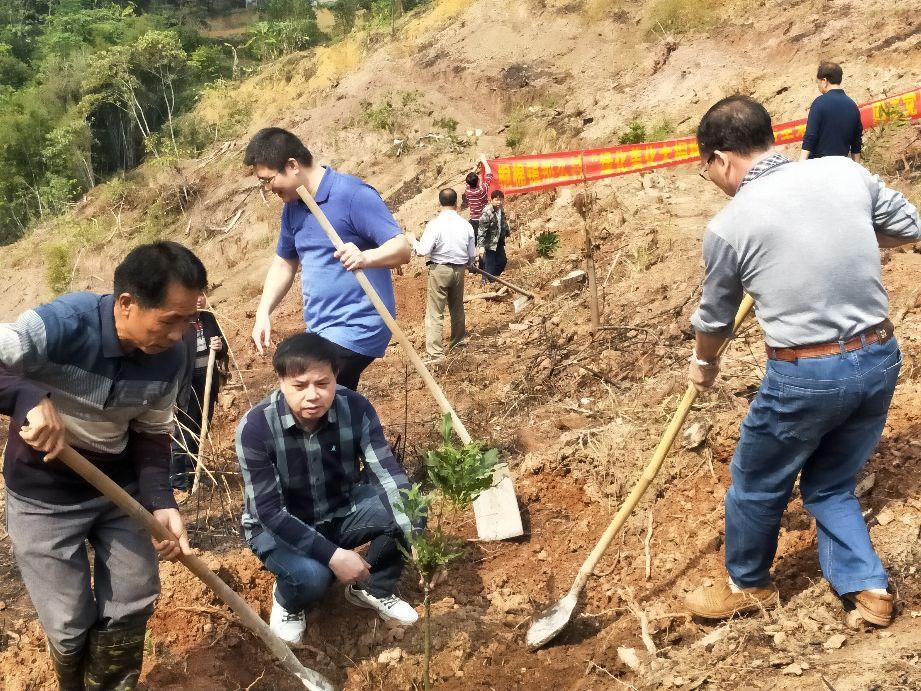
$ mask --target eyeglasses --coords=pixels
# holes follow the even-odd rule
[[[698,172],[701,178],[707,181],[711,181],[711,178],[709,176],[709,168],[713,161],[715,156],[715,151],[708,158],[703,169]]]
[[[280,173],[277,173],[269,178],[264,178],[256,176],[259,183],[260,187],[267,190],[274,180]]]

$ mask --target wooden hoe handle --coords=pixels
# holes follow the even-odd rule
[[[450,414],[454,429],[463,444],[469,444],[472,440],[464,425],[451,406],[441,388],[432,376],[406,336],[387,308],[363,271],[359,269],[352,272],[375,308],[398,341],[435,399],[442,413]],[[312,196],[304,186],[299,186],[296,191],[317,220],[337,251],[344,244],[324,213]]]
[[[182,555],[179,559],[189,570],[221,598],[236,614],[247,628],[260,638],[285,669],[299,678],[306,688],[312,691],[332,691],[335,687],[320,674],[303,666],[285,643],[272,632],[267,624],[251,609],[249,605],[198,557],[194,555]],[[66,444],[59,457],[68,467],[81,476],[126,513],[130,517],[140,523],[158,541],[178,539],[123,489],[71,447]]]
[[[581,590],[590,575],[610,544],[642,497],[657,474],[672,444],[684,422],[698,393],[694,385],[690,383],[680,403],[656,449],[650,462],[595,547],[581,567],[570,592],[577,592]],[[753,308],[754,302],[750,295],[745,295],[739,308],[734,323],[733,332],[734,334]],[[724,352],[730,341],[726,339],[719,351],[720,355]]]

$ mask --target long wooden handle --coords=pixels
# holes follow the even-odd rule
[[[656,476],[668,452],[685,420],[698,393],[694,385],[690,383],[678,407],[654,452],[651,460],[619,510],[580,569],[570,592],[577,592],[581,590],[588,578],[603,555]],[[736,332],[753,307],[754,301],[750,296],[745,295],[738,310],[732,332]],[[729,343],[729,338],[720,346],[719,355],[724,352]]]
[[[482,275],[512,290],[537,301],[537,297],[534,293],[507,282],[504,280],[487,272],[480,268],[473,265],[468,265],[469,270]]]
[[[363,271],[359,269],[352,272],[375,308],[403,348],[407,355],[436,401],[441,411],[451,415],[453,427],[462,443],[469,444],[472,439],[438,384],[431,375],[423,362]],[[337,251],[344,244],[331,224],[325,214],[304,186],[299,186],[296,191],[315,217]]]
[[[201,428],[197,453],[195,474],[191,493],[195,494],[199,486],[201,474],[203,466],[202,457],[205,443],[207,439],[209,427],[212,382],[216,359],[216,351],[209,346],[209,352],[203,398],[201,405],[202,416],[201,421]]]
[[[260,638],[285,669],[300,679],[304,686],[312,691],[333,691],[334,686],[320,674],[303,666],[289,648],[249,606],[244,600],[219,577],[207,567],[201,559],[194,555],[182,555],[179,560],[225,602],[236,614],[244,625]],[[124,490],[72,448],[66,445],[59,457],[66,465],[81,476],[126,513],[130,517],[143,525],[148,532],[158,540],[177,540],[177,538]]]

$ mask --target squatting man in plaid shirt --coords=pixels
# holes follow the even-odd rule
[[[301,333],[284,340],[272,358],[280,388],[250,410],[238,426],[236,446],[245,486],[243,524],[249,546],[276,578],[270,622],[271,629],[286,642],[299,643],[306,628],[305,609],[322,598],[334,579],[346,585],[345,596],[350,603],[375,610],[382,619],[408,625],[419,619],[413,607],[393,594],[403,568],[407,534],[414,529],[406,516],[394,507],[400,500],[400,490],[410,484],[385,438],[375,410],[363,396],[336,383],[338,364],[335,346],[315,333]],[[371,542],[365,559],[352,549]]]

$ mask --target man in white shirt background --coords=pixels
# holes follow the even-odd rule
[[[445,306],[449,308],[451,320],[451,348],[457,346],[465,336],[465,324],[463,300],[465,269],[477,257],[472,225],[458,213],[458,195],[453,188],[442,188],[439,193],[439,214],[427,224],[420,239],[416,240],[412,233],[405,233],[417,255],[426,256],[426,263],[429,269],[426,320],[426,347],[429,362],[435,363],[443,359],[443,323]]]

